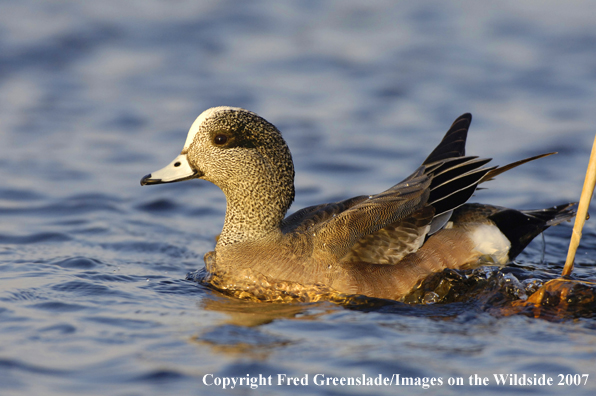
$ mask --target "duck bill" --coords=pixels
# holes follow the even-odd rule
[[[140,182],[142,186],[146,185],[170,183],[192,179],[200,176],[199,172],[191,167],[186,154],[181,154],[165,167],[143,177]]]

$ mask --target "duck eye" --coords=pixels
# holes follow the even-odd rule
[[[217,145],[223,145],[227,143],[228,141],[228,136],[224,134],[217,134],[214,138],[214,143]]]

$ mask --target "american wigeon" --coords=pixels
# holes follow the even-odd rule
[[[265,299],[278,293],[295,293],[328,290],[344,293],[399,300],[428,274],[447,268],[457,269],[488,262],[503,264],[514,259],[534,237],[548,227],[569,219],[574,215],[570,204],[539,210],[521,211],[481,204],[466,204],[478,185],[513,167],[550,154],[539,155],[502,167],[484,167],[491,160],[465,155],[465,143],[472,116],[465,113],[455,121],[438,146],[410,176],[384,192],[306,208],[284,217],[294,199],[294,167],[289,149],[277,128],[257,114],[240,108],[216,107],[204,111],[191,126],[181,154],[164,168],[142,178],[141,185],[168,183],[197,178],[212,182],[224,191],[227,201],[225,221],[214,250],[205,256],[206,270],[216,279],[218,288],[247,292]]]

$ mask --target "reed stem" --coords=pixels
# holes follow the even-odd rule
[[[596,182],[596,137],[595,137],[586,174],[573,229],[568,252],[566,262],[561,276],[569,276],[572,272],[575,255],[580,242],[584,225],[588,214],[588,210]]]

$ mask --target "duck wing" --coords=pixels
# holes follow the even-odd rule
[[[408,254],[418,250],[427,236],[441,229],[449,220],[453,210],[464,204],[473,194],[478,184],[492,168],[482,167],[491,159],[479,159],[475,157],[461,157],[455,159],[451,158],[439,161],[423,167],[423,176],[427,177],[428,182],[417,188],[425,188],[419,194],[422,200],[409,211],[402,207],[395,221],[389,221],[384,224],[377,222],[378,229],[369,228],[370,232],[361,236],[341,259],[342,262],[363,262],[379,264],[396,264]],[[399,195],[407,183],[403,182],[384,192]],[[344,215],[349,216],[356,216],[353,212],[359,209],[357,205]],[[407,178],[408,182],[416,179]],[[411,199],[409,204],[416,203]]]
[[[376,224],[387,225],[407,216],[420,208],[428,199],[429,192],[428,188],[431,179],[423,173],[424,167],[420,167],[406,182],[400,183],[381,193],[369,196],[359,196],[343,201],[308,207],[298,211],[284,219],[281,227],[283,233],[307,233],[318,239],[323,238],[352,240],[353,238],[362,236],[360,229],[370,227],[377,228]],[[336,233],[334,238],[329,234]]]
[[[311,239],[316,250],[330,253],[336,260],[394,263],[419,247],[428,233],[441,228],[448,220],[453,209],[465,203],[473,193],[478,183],[492,168],[482,168],[491,159],[479,159],[475,157],[465,157],[465,140],[472,115],[464,114],[455,121],[441,142],[417,170],[401,182],[376,195],[356,197],[345,201],[306,208],[286,218],[281,226],[284,232],[306,233]]]
[[[483,167],[491,160],[472,156],[465,156],[465,144],[471,120],[471,114],[465,114],[456,119],[442,140],[417,170],[401,182],[377,195],[355,197],[344,201],[305,208],[286,218],[282,226],[283,231],[304,234],[311,239],[316,250],[326,251],[343,263],[355,263],[396,264],[408,254],[416,251],[425,241],[426,237],[443,228],[450,218],[454,210],[467,202],[480,183],[491,180],[499,174],[529,161],[547,156],[552,153],[532,157],[500,167]]]
[[[434,209],[430,206],[426,206],[405,218],[361,238],[352,246],[350,250],[341,260],[342,263],[360,263],[364,262],[369,263],[394,265],[401,261],[405,256],[419,249],[423,244],[430,229],[430,224],[434,216]]]

